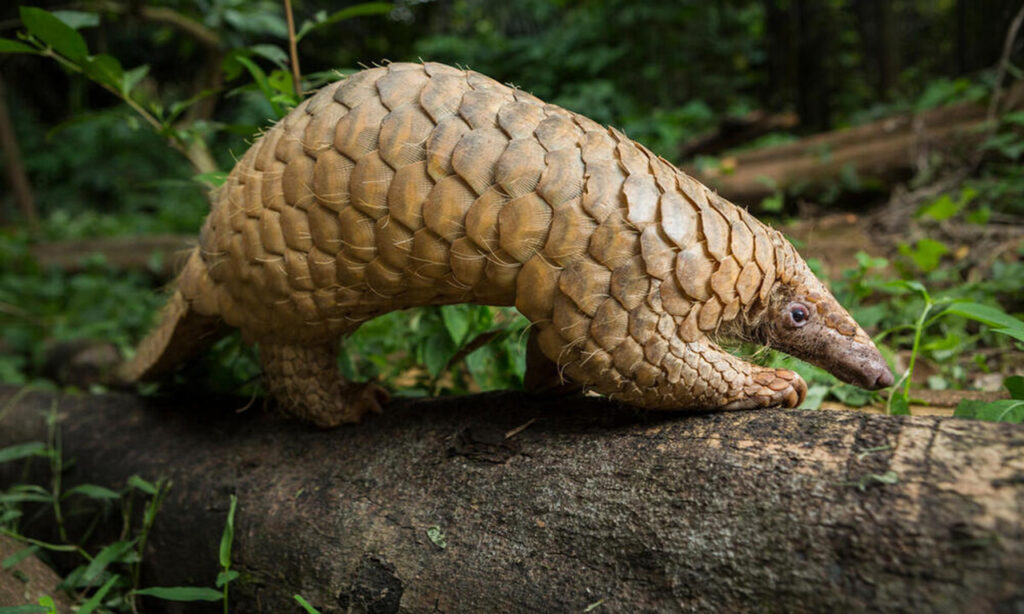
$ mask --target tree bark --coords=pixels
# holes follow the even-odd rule
[[[117,488],[136,472],[146,479],[168,476],[174,481],[147,546],[142,585],[212,584],[217,572],[217,549],[231,492],[239,497],[233,560],[243,579],[231,586],[233,612],[294,612],[296,592],[327,612],[535,612],[744,611],[1018,611],[1024,604],[1024,430],[1020,426],[935,418],[898,418],[846,412],[764,411],[705,414],[645,413],[594,398],[555,399],[510,392],[431,400],[398,399],[357,426],[320,432],[257,410],[236,416],[237,399],[146,399],[128,395],[61,397],[34,392],[12,403],[10,388],[0,390],[1,446],[46,438],[45,415],[57,407],[65,459],[75,459],[64,477],[65,488],[84,481]],[[0,466],[0,486],[22,478],[22,467]],[[45,469],[32,477],[49,484]]]

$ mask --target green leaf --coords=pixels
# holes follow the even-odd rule
[[[219,588],[223,587],[226,584],[238,578],[240,574],[234,570],[227,570],[219,572],[216,581],[216,586]]]
[[[442,319],[451,339],[459,347],[465,340],[471,325],[470,318],[465,307],[460,305],[450,305],[441,307],[441,311]]]
[[[844,404],[855,407],[860,407],[866,405],[872,401],[873,393],[853,385],[843,384],[837,384],[831,387],[830,392]]]
[[[77,31],[52,14],[42,9],[34,7],[22,6],[19,11],[23,23],[30,33],[71,61],[79,63],[86,59],[88,55],[88,48],[84,39]]]
[[[1012,399],[1017,400],[1024,400],[1024,376],[1012,376],[1004,378],[1003,386],[1009,391]]]
[[[1012,123],[1020,125],[1024,125],[1024,110],[1016,111],[1004,114],[1001,118],[1001,120],[1008,123]]]
[[[276,91],[285,96],[286,101],[290,104],[294,103],[295,95],[295,91],[294,84],[291,73],[281,69],[272,71],[268,78],[268,84]],[[278,95],[275,95],[275,99],[280,99]]]
[[[455,348],[449,336],[447,335],[436,334],[429,337],[426,342],[422,347],[422,361],[427,370],[432,377],[436,377],[439,375],[455,352]]]
[[[1024,342],[1024,321],[1010,315],[997,308],[968,301],[957,301],[948,305],[946,309],[942,311],[941,315],[951,314],[958,315],[980,322],[989,326],[995,331],[1012,337]]]
[[[265,44],[259,44],[248,47],[251,52],[272,62],[280,68],[287,71],[290,63],[290,59],[287,53],[277,45]]]
[[[39,605],[48,608],[48,614],[58,614],[57,608],[55,603],[53,599],[50,595],[41,595],[37,600]]]
[[[212,602],[221,600],[223,596],[221,592],[208,587],[195,587],[186,586],[182,587],[153,587],[131,591],[131,594],[155,597],[161,599],[169,601],[191,602],[192,601],[205,601]]]
[[[196,182],[209,185],[213,187],[220,187],[227,181],[228,173],[224,171],[212,171],[195,175],[191,178]]]
[[[52,502],[53,498],[48,495],[20,492],[22,493],[8,493],[0,495],[0,503],[17,503],[30,502],[47,503]]]
[[[231,565],[231,552],[233,543],[234,531],[234,521],[237,503],[237,498],[233,493],[230,497],[230,505],[219,549],[219,557],[220,565],[225,569],[229,569]]]
[[[76,30],[87,27],[94,27],[99,25],[100,21],[100,16],[96,13],[71,10],[55,10],[50,13],[70,27]]]
[[[321,19],[314,21],[305,21],[300,28],[296,35],[296,41],[300,40],[310,32],[317,29],[345,20],[357,17],[384,14],[389,14],[393,9],[392,3],[378,2],[368,2],[347,7]]]
[[[974,400],[965,400],[960,402],[954,410],[954,417],[974,419],[997,422],[1005,422],[1018,424],[1024,421],[1024,400],[1010,399],[989,402]]]
[[[127,540],[115,542],[103,548],[88,565],[82,577],[82,581],[87,585],[91,584],[111,563],[119,561],[123,556],[133,548],[135,544],[135,540]]]
[[[0,607],[0,614],[46,614],[52,610],[44,606],[32,604],[28,604],[26,605],[10,606]]]
[[[279,119],[282,115],[282,109],[272,100],[275,94],[273,89],[270,85],[264,70],[248,58],[240,55],[235,57],[235,60],[248,70],[263,95],[271,105],[273,111]]]
[[[910,252],[910,256],[919,269],[924,272],[929,272],[935,270],[941,261],[941,257],[950,251],[943,243],[932,239],[924,238],[917,241],[914,250]]]
[[[144,64],[123,73],[123,77],[121,85],[121,91],[123,96],[127,98],[130,93],[145,76],[149,70],[149,66]]]
[[[991,215],[992,211],[991,207],[987,205],[981,205],[981,206],[968,212],[965,216],[965,220],[969,223],[979,225],[983,225],[987,223]]]
[[[443,531],[440,527],[435,525],[427,529],[426,533],[431,542],[440,549],[445,549],[447,546],[446,537]]]
[[[5,558],[0,565],[4,570],[8,570],[38,552],[40,548],[35,545],[31,545],[20,550]]]
[[[0,513],[0,525],[6,524],[21,517],[23,513],[19,510],[15,509],[9,509]]]
[[[0,449],[0,463],[22,459],[31,456],[44,455],[46,448],[45,444],[41,442],[28,442],[26,443],[13,445],[6,448]]]
[[[926,299],[930,297],[924,285],[919,282],[912,280],[894,280],[880,285],[881,289],[890,290],[909,290],[920,294],[926,298]]]
[[[303,608],[307,614],[321,614],[319,610],[318,610],[313,606],[305,599],[300,595],[297,594],[293,596],[294,600],[300,604]]]
[[[909,400],[906,396],[899,394],[892,397],[889,407],[889,415],[910,415],[909,406]]]
[[[36,49],[18,41],[4,38],[0,38],[0,53],[27,53],[36,54],[41,53]]]
[[[101,500],[116,500],[121,498],[120,494],[107,488],[101,486],[89,484],[82,484],[68,490],[63,494],[62,498],[66,498],[78,494],[94,499]]]
[[[77,614],[91,614],[102,602],[106,595],[120,578],[120,576],[116,574],[112,576],[77,610]]]
[[[108,86],[112,88],[116,91],[121,91],[123,87],[124,77],[124,73],[120,61],[116,58],[107,54],[98,54],[100,55],[90,56],[82,65],[84,73],[91,79],[97,82]]]
[[[945,194],[929,204],[923,206],[918,209],[915,214],[918,217],[930,217],[935,220],[940,221],[948,219],[956,215],[963,207],[967,203],[961,202],[954,202],[948,194]]]
[[[799,408],[811,410],[819,409],[829,391],[829,387],[821,384],[814,384],[809,387],[804,401]]]
[[[133,475],[128,478],[128,485],[149,495],[154,497],[157,493],[157,489],[156,486],[137,475]]]

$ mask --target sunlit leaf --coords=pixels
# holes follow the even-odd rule
[[[959,202],[954,202],[952,198],[947,194],[943,194],[941,197],[921,207],[917,210],[915,215],[919,217],[929,217],[935,220],[940,221],[948,219],[956,215],[963,207],[965,203]]]
[[[96,13],[72,10],[56,10],[51,12],[52,15],[60,20],[70,27],[76,30],[83,28],[99,26],[100,20],[100,16]]]

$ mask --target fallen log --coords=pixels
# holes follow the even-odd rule
[[[723,151],[741,146],[769,133],[791,130],[799,124],[799,117],[793,113],[769,113],[763,110],[755,110],[739,117],[725,117],[715,130],[710,133],[699,136],[684,143],[679,150],[679,159],[686,160],[699,155],[716,155]]]
[[[357,426],[319,432],[264,411],[232,412],[245,401],[224,398],[160,399],[122,395],[62,397],[36,392],[12,401],[13,388],[0,389],[0,447],[46,437],[46,416],[56,405],[68,468],[64,487],[85,481],[117,488],[133,474],[175,481],[146,546],[142,585],[213,584],[229,492],[239,499],[233,559],[244,580],[231,586],[233,612],[299,612],[291,595],[301,594],[323,612],[738,611],[1016,611],[1024,601],[1024,429],[1018,426],[927,417],[887,417],[848,412],[770,411],[677,415],[637,411],[595,398],[554,399],[509,392],[430,400],[398,399]],[[0,465],[0,487],[23,478],[22,466]],[[194,603],[181,610],[160,602],[165,611],[204,612]],[[50,483],[41,461],[31,479]]]
[[[31,251],[33,257],[42,268],[57,268],[73,273],[84,270],[90,258],[99,255],[106,264],[118,270],[146,272],[162,279],[170,279],[182,269],[189,253],[196,243],[195,235],[135,235],[129,236],[47,242],[32,246]]]
[[[684,170],[718,191],[729,200],[753,206],[779,189],[813,190],[835,184],[842,176],[854,176],[859,182],[874,181],[887,185],[907,177],[933,152],[970,152],[988,136],[983,128],[988,108],[982,103],[967,103],[889,117],[857,126],[815,135],[790,143],[756,149],[728,157],[722,167],[704,170],[684,165]],[[1018,83],[1006,98],[1014,102],[1008,110],[1024,107],[1024,85]]]

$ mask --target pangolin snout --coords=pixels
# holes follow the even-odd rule
[[[890,369],[883,364],[876,373],[867,373],[866,375],[869,380],[874,379],[871,383],[864,387],[868,389],[875,390],[891,386],[894,382],[894,377]]]

